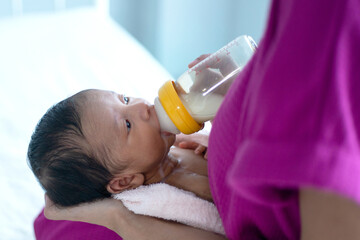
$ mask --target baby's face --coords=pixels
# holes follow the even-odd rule
[[[118,165],[127,165],[127,171],[135,173],[145,173],[149,172],[158,166],[164,159],[175,140],[175,135],[165,133],[161,132],[157,116],[154,107],[144,100],[139,98],[126,97],[123,95],[108,91],[96,90],[90,90],[85,94],[89,94],[83,108],[82,118],[81,120],[85,137],[89,141],[90,145],[96,149],[105,146],[108,151],[101,151],[106,153],[111,158],[103,158],[107,161],[111,161],[105,163],[109,168],[110,172],[117,173],[114,169]]]

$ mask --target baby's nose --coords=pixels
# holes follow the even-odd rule
[[[139,114],[141,119],[146,121],[150,119],[150,106],[145,102],[141,102],[143,103],[138,103],[138,108]]]

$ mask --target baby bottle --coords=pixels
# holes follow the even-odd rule
[[[160,126],[162,131],[170,132],[176,134],[180,133],[189,134],[199,131],[203,123],[213,119],[222,102],[225,95],[231,84],[251,57],[257,47],[255,41],[249,36],[244,35],[237,38],[219,50],[209,56],[185,72],[175,81],[169,81],[165,82],[158,92],[158,97],[156,97],[154,103]]]

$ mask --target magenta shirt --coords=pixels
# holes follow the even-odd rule
[[[223,221],[227,235],[231,239],[299,239],[301,230],[298,197],[299,187],[311,186],[345,196],[360,204],[360,9],[360,0],[273,0],[266,31],[253,58],[231,87],[214,121],[208,148],[210,184],[215,203]]]

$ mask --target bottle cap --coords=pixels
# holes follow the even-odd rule
[[[194,120],[185,107],[182,103],[175,89],[175,85],[174,81],[168,81],[159,89],[158,96],[160,101],[163,107],[167,114],[178,130],[185,134],[190,134],[198,131],[201,129],[201,125]]]
[[[164,109],[158,97],[156,97],[154,101],[154,105],[155,109],[160,125],[160,129],[163,131],[164,131],[175,134],[179,134],[180,132],[176,127]]]

